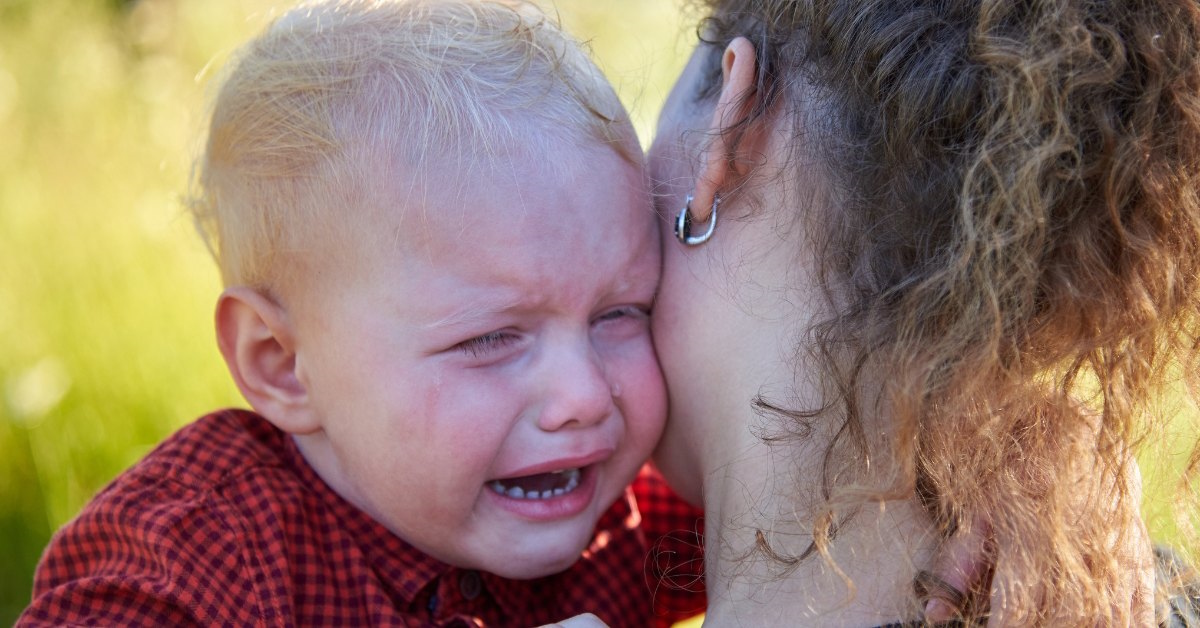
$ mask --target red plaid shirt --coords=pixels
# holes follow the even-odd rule
[[[698,512],[676,499],[657,476],[644,470],[629,493],[601,518],[591,546],[574,566],[560,574],[530,581],[511,580],[444,564],[418,551],[333,492],[303,460],[291,439],[251,412],[232,410],[209,415],[178,432],[100,493],[79,516],[56,534],[36,571],[34,598],[17,625],[241,625],[535,626],[591,611],[613,626],[667,625],[704,609],[703,590],[678,573],[700,574],[696,538]]]

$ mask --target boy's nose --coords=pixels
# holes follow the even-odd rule
[[[566,428],[591,426],[600,423],[612,413],[614,391],[604,366],[589,345],[586,349],[566,351],[546,365],[546,402],[538,419],[539,429],[553,431]]]

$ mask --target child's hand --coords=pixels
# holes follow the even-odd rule
[[[543,626],[540,628],[608,628],[607,624],[591,613],[585,613],[556,623]]]

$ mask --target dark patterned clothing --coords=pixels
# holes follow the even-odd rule
[[[291,439],[253,412],[230,410],[209,415],[179,431],[106,488],[54,537],[37,568],[33,601],[17,625],[225,625],[248,626],[364,625],[385,626],[536,626],[585,612],[594,613],[613,626],[666,625],[704,608],[703,592],[660,587],[647,576],[648,541],[670,531],[694,531],[698,512],[676,499],[657,476],[644,469],[634,487],[601,518],[592,545],[575,565],[561,574],[530,581],[510,580],[441,563],[415,549],[333,492],[304,461]],[[659,556],[689,549],[669,536],[657,545]]]

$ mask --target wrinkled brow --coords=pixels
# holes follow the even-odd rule
[[[442,329],[469,325],[486,319],[495,315],[531,309],[534,305],[528,299],[521,295],[515,295],[511,297],[505,297],[478,301],[458,309],[443,317],[428,323],[424,327],[428,329]]]

